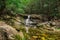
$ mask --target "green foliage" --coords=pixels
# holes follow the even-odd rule
[[[28,13],[33,14],[31,13],[38,14],[42,14],[48,16],[53,16],[60,17],[60,14],[59,9],[60,11],[59,7],[60,9],[59,3],[60,1],[58,0],[5,0],[5,2],[4,4],[2,0],[0,1],[0,5],[1,3],[0,8],[0,10],[2,6],[1,5],[3,5],[5,5],[7,10],[13,11],[13,14],[19,14],[17,13],[21,14],[24,13]]]
[[[11,10],[16,13],[25,13],[24,10],[25,7],[29,4],[30,0],[7,0],[6,3],[6,8],[9,10]]]
[[[21,40],[23,39],[19,36],[21,35],[15,35],[14,38],[14,40]]]

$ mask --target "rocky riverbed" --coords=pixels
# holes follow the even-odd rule
[[[3,20],[3,21],[0,21],[0,31],[2,31],[0,32],[0,40],[5,40],[6,39],[6,40],[9,39],[9,40],[12,40],[13,39],[14,40],[16,39],[16,40],[35,40],[38,39],[38,40],[59,40],[60,39],[60,29],[59,28],[60,28],[60,21],[59,20],[45,21],[45,22],[41,21],[42,19],[40,19],[40,16],[37,17],[36,15],[34,17],[32,15],[31,17],[33,22],[34,21],[38,23],[35,25],[31,27],[29,26],[29,29],[28,29],[29,33],[26,33],[26,29],[25,28],[26,26],[25,23],[24,23],[26,18],[25,17],[27,17],[27,15],[24,16],[24,15],[21,15],[17,17],[14,17],[12,19],[9,19],[9,20]],[[11,36],[15,36],[15,37],[11,37]],[[12,38],[12,39],[9,39],[9,38]],[[6,35],[5,35],[6,32]],[[4,36],[2,37],[2,36]],[[4,38],[6,38],[4,39]],[[36,20],[35,19],[36,19]],[[16,34],[17,34],[17,35]],[[16,36],[15,35],[16,35]],[[18,38],[17,37],[18,37]]]

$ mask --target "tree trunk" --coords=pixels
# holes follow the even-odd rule
[[[0,16],[4,15],[4,14],[6,10],[5,11],[6,6],[5,1],[7,0],[1,0],[2,4],[1,3],[0,15]]]

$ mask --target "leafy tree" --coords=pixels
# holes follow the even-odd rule
[[[4,13],[5,9],[6,5],[5,7],[6,3],[5,5],[6,0],[0,0],[0,14],[3,13]]]
[[[11,10],[16,13],[25,13],[24,8],[27,8],[25,7],[29,4],[30,0],[7,0],[6,3],[6,8],[9,10]]]
[[[60,0],[36,0],[32,1],[28,6],[27,5],[26,12],[32,14],[32,13],[36,14],[34,13],[38,14],[42,14],[46,16],[47,16],[47,17],[50,21],[51,18],[58,17],[59,16],[58,7],[60,8],[60,7],[56,5],[60,3],[57,2]]]
[[[60,4],[60,1],[59,0],[0,0],[0,15],[2,12],[3,14],[6,13],[6,11],[8,11],[8,13],[12,13],[12,14],[22,14],[22,13],[26,13],[26,14],[41,14],[47,16],[47,18],[56,16],[56,17],[60,17],[60,11],[59,11],[60,9],[59,10],[60,6],[59,5]],[[8,10],[10,10],[8,11]],[[9,12],[10,11],[10,12]]]

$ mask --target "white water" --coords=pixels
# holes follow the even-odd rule
[[[28,15],[28,17],[25,22],[26,22],[25,25],[26,25],[25,30],[26,28],[26,33],[28,33],[29,27],[27,26],[30,26],[30,17],[32,16]]]

